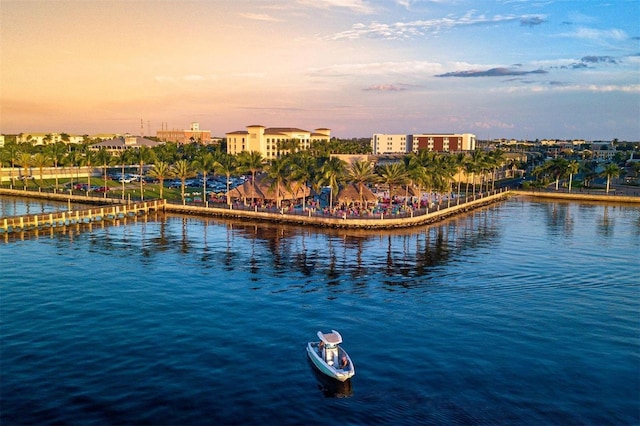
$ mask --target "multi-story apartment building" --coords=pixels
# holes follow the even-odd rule
[[[208,144],[212,142],[211,131],[209,130],[200,130],[198,122],[192,122],[189,130],[159,130],[155,133],[158,140],[165,142],[175,142],[179,144],[186,144],[196,142],[204,144]]]
[[[227,145],[227,153],[232,154],[237,154],[243,151],[256,151],[261,153],[264,158],[268,160],[277,158],[286,153],[290,152],[293,144],[297,145],[295,149],[300,150],[306,150],[310,148],[312,142],[317,141],[329,142],[330,138],[330,129],[324,128],[319,128],[312,132],[296,128],[286,128],[276,127],[270,128],[260,125],[251,125],[246,127],[246,130],[226,133]]]
[[[375,154],[393,154],[415,152],[422,150],[442,152],[472,151],[476,149],[476,136],[468,132],[463,134],[418,134],[414,135],[396,134],[374,134],[371,142],[372,152]]]
[[[474,151],[476,148],[476,138],[475,134],[465,133],[463,134],[422,134],[412,135],[412,139],[411,148],[413,152],[417,152],[421,150],[426,150],[430,151],[443,152]]]
[[[68,144],[79,144],[83,142],[84,136],[66,134],[62,133],[22,133],[17,136],[16,141],[19,143],[29,143],[35,146],[54,144],[60,142]]]
[[[593,154],[593,159],[597,161],[611,161],[615,156],[617,152],[615,146],[612,142],[602,141],[595,141],[591,143],[591,151]]]
[[[411,151],[410,142],[411,144],[411,135],[399,134],[373,134],[373,137],[371,141],[372,153],[377,154],[407,153]]]

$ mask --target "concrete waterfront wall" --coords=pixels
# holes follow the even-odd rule
[[[514,195],[521,195],[538,198],[571,200],[576,201],[591,201],[600,202],[623,203],[631,203],[640,204],[640,196],[624,195],[591,194],[590,194],[544,191],[535,191],[511,190],[510,193]]]
[[[56,176],[60,179],[70,178],[73,179],[86,179],[90,173],[92,177],[98,177],[102,176],[103,172],[102,168],[94,167],[57,167],[44,167],[42,171],[42,179],[54,179]],[[40,179],[40,170],[36,167],[29,167],[26,173],[24,168],[18,167],[12,168],[4,167],[0,169],[0,182],[10,182],[12,179],[16,181],[17,186],[21,185],[20,178],[25,174],[31,178],[38,180]]]
[[[385,229],[404,228],[434,223],[456,214],[468,211],[503,200],[511,196],[524,196],[550,199],[580,201],[640,204],[640,197],[636,196],[586,194],[582,194],[530,191],[505,191],[490,195],[486,195],[475,200],[468,201],[425,214],[408,217],[379,216],[364,218],[348,216],[344,217],[268,212],[176,204],[166,203],[163,211],[171,213],[245,220],[336,228],[369,229]],[[40,198],[66,202],[71,201],[79,203],[96,204],[122,204],[127,202],[118,199],[90,197],[80,195],[58,194],[20,190],[0,189],[0,195]]]
[[[428,213],[411,217],[386,217],[368,218],[324,216],[263,212],[258,211],[226,209],[186,205],[170,204],[165,205],[165,211],[175,213],[205,216],[213,216],[272,222],[335,228],[384,229],[404,228],[433,223],[455,214],[467,211],[505,199],[510,195],[507,191],[493,195],[489,195],[479,199],[452,206]]]
[[[127,202],[119,199],[99,197],[91,197],[80,195],[71,195],[64,192],[52,193],[48,192],[26,191],[22,189],[14,189],[0,188],[0,195],[5,195],[18,197],[46,199],[56,201],[68,202],[69,201],[86,204],[102,205],[109,204],[122,204]]]

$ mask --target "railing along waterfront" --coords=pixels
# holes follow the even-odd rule
[[[153,200],[153,201],[134,203],[92,207],[91,208],[61,211],[53,213],[46,213],[9,217],[0,219],[0,233],[7,233],[18,232],[68,226],[70,225],[97,222],[105,220],[115,220],[133,216],[145,215],[152,211],[158,211],[164,209],[166,202],[165,200]]]
[[[339,228],[386,229],[416,226],[434,222],[456,213],[465,211],[498,201],[507,197],[510,193],[506,187],[485,193],[481,193],[465,198],[451,198],[445,199],[426,208],[407,208],[396,213],[384,211],[362,212],[355,215],[354,211],[317,209],[310,208],[302,209],[296,209],[238,205],[196,203],[187,204],[167,203],[165,208],[166,212],[211,216],[228,217],[241,219]]]

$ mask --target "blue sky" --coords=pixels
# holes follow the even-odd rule
[[[369,137],[374,133],[471,132],[480,138],[640,140],[640,3],[636,0],[528,0],[402,0],[390,1],[341,0],[93,1],[3,1],[0,16],[2,132],[63,131],[71,133],[126,132],[139,134],[141,119],[147,134],[162,128],[187,128],[192,120],[219,136],[254,123],[271,127],[330,128],[336,137]]]

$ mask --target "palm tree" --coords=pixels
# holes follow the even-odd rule
[[[365,184],[375,182],[378,177],[375,172],[372,164],[370,161],[360,160],[352,163],[348,169],[348,180],[356,184],[357,184],[360,197],[360,205],[365,206],[363,194]]]
[[[602,173],[602,175],[607,177],[606,191],[607,195],[609,193],[610,185],[610,180],[612,177],[616,178],[620,176],[621,171],[619,167],[614,163],[609,163],[605,168]]]
[[[440,154],[421,149],[416,155],[414,159],[410,159],[409,164],[409,170],[419,187],[424,188],[429,194],[441,186],[442,172],[440,162]],[[421,194],[418,198],[421,199]]]
[[[33,156],[32,161],[32,165],[38,168],[39,172],[39,187],[42,188],[43,184],[43,168],[49,165],[49,158],[43,154],[42,153],[38,153]]]
[[[333,206],[333,192],[339,190],[339,184],[343,182],[347,167],[344,161],[336,157],[330,157],[323,165],[321,168],[321,181],[330,187],[329,209]]]
[[[21,166],[24,170],[22,174],[24,186],[26,190],[26,183],[27,179],[30,174],[29,169],[32,165],[32,155],[26,152],[21,152],[18,156],[16,163]]]
[[[392,196],[395,185],[401,185],[408,182],[410,180],[406,169],[404,163],[398,162],[382,165],[378,168],[377,173],[380,177],[380,181],[388,186],[389,189],[390,199]]]
[[[142,146],[138,149],[136,157],[137,161],[139,165],[140,184],[141,200],[144,200],[144,187],[143,189],[144,181],[143,177],[144,175],[144,165],[153,162],[154,156],[153,152],[147,147]]]
[[[475,174],[480,170],[482,162],[482,151],[476,150],[471,153],[464,165],[467,183],[465,191],[467,195],[469,191],[469,176],[471,176],[471,182],[473,186],[472,191],[473,196],[475,197]]]
[[[133,152],[128,149],[124,149],[118,153],[117,158],[117,163],[121,166],[121,171],[120,178],[122,186],[122,190],[121,199],[124,200],[125,198],[125,167],[132,162]]]
[[[79,162],[86,167],[87,171],[87,194],[91,188],[91,180],[92,166],[95,162],[95,152],[87,148],[83,156]]]
[[[95,157],[96,163],[101,165],[103,169],[103,176],[104,184],[106,187],[107,177],[107,167],[113,163],[113,158],[111,153],[105,148],[101,147],[97,152]],[[107,196],[107,191],[103,192],[105,199]]]
[[[280,191],[281,187],[289,187],[289,183],[291,172],[290,163],[288,157],[283,157],[272,160],[268,168],[266,177],[271,182],[271,188],[275,188],[276,205],[279,209],[281,206]]]
[[[221,153],[220,158],[216,161],[215,168],[216,169],[226,176],[226,193],[227,203],[230,207],[231,203],[231,200],[228,193],[229,193],[230,179],[231,175],[237,171],[238,167],[238,162],[236,157],[232,155],[225,153]]]
[[[216,160],[214,156],[211,152],[205,151],[199,151],[192,165],[195,171],[201,172],[203,176],[203,200],[208,208],[207,186],[207,173],[215,171]]]
[[[15,179],[13,175],[13,171],[20,154],[19,148],[17,144],[13,142],[8,142],[3,148],[1,152],[3,157],[3,161],[7,163],[10,167],[10,187],[12,190],[15,183]]]
[[[55,190],[57,193],[59,184],[58,171],[58,166],[62,163],[67,152],[67,148],[65,144],[61,142],[58,142],[50,145],[46,148],[46,152],[49,157],[53,162],[53,166],[55,167]],[[68,134],[67,137],[68,140]]]
[[[549,161],[545,166],[546,170],[555,178],[555,188],[557,192],[559,188],[559,182],[560,178],[564,177],[567,172],[567,167],[568,163],[567,160],[561,157],[558,157]]]
[[[578,162],[574,160],[573,160],[568,163],[567,168],[567,172],[569,175],[569,184],[568,191],[571,192],[572,186],[573,175],[577,173],[580,167]]]
[[[82,154],[79,150],[73,149],[67,153],[65,160],[65,164],[70,165],[71,168],[76,167],[76,179],[79,180],[79,169],[82,159]],[[73,173],[71,173],[71,181],[70,179],[71,188],[73,188]]]
[[[156,161],[153,165],[148,174],[152,177],[158,179],[159,183],[159,198],[162,199],[163,197],[164,180],[168,177],[171,177],[173,173],[171,166],[167,163],[163,161]]]
[[[496,171],[499,166],[501,169],[504,164],[505,160],[504,152],[502,150],[498,149],[490,153],[488,157],[488,164],[492,170],[491,186],[491,190],[495,190],[495,185]]]
[[[238,156],[238,161],[242,169],[251,172],[252,176],[252,181],[254,195],[256,192],[256,173],[264,168],[264,160],[260,151],[241,151]]]
[[[181,183],[181,192],[182,204],[185,205],[185,191],[186,179],[193,176],[194,172],[191,163],[187,160],[182,159],[176,162],[173,166],[172,172],[176,177],[180,179]]]
[[[597,163],[593,161],[584,161],[580,166],[580,170],[583,175],[583,185],[590,188],[591,180],[598,176],[596,172]]]
[[[425,176],[426,168],[424,163],[428,161],[429,152],[425,150],[421,150],[417,154],[411,153],[403,158],[404,169],[406,174],[406,190],[405,192],[408,196],[408,189],[410,184],[413,187],[417,188],[418,194],[417,196],[419,205],[421,203],[422,195],[422,184],[425,180]]]
[[[454,157],[454,165],[458,179],[457,180],[458,185],[457,186],[457,197],[460,198],[461,190],[462,173],[465,169],[465,167],[469,160],[469,158],[466,153],[457,153]]]
[[[291,157],[291,165],[292,179],[303,183],[304,187],[299,186],[296,188],[300,188],[304,191],[307,187],[311,186],[311,184],[315,179],[318,172],[318,162],[316,158],[310,155],[308,151],[302,151],[295,154]],[[302,203],[303,211],[306,207],[306,198],[303,191]]]
[[[165,162],[170,164],[178,159],[178,147],[176,143],[170,142],[164,143],[166,144],[155,146],[157,147],[152,148],[153,151],[157,160]]]

